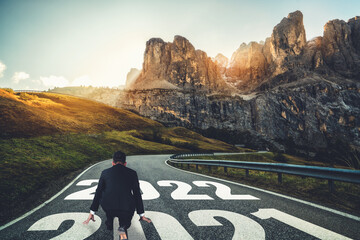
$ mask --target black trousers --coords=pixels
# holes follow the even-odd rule
[[[113,219],[116,217],[118,217],[119,221],[119,226],[124,228],[126,232],[126,236],[127,234],[127,230],[131,225],[131,221],[134,214],[134,212],[125,211],[115,210],[105,210],[106,215],[107,219],[105,222],[106,225],[108,230],[113,230]]]

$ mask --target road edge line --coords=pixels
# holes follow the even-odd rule
[[[19,217],[7,223],[2,226],[0,226],[0,231],[10,226],[28,216],[46,205],[63,193],[66,190],[77,180],[86,172],[92,168],[105,161],[109,161],[108,160],[104,160],[104,161],[99,162],[89,167],[82,172],[73,180],[60,191],[53,196],[49,199],[35,208],[31,210]]]
[[[255,190],[263,192],[274,195],[280,197],[281,197],[298,202],[327,211],[336,214],[358,221],[360,221],[360,217],[343,212],[327,207],[323,206],[303,200],[277,193],[267,190],[239,183],[228,180],[223,179],[198,173],[193,173],[195,172],[188,171],[174,167],[168,164],[167,161],[171,159],[167,159],[165,162],[166,165],[177,170],[192,174],[210,178],[218,180],[237,185]]]

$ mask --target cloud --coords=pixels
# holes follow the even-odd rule
[[[62,87],[69,86],[69,82],[65,77],[61,76],[56,76],[52,75],[48,77],[40,77],[41,82],[47,87]]]
[[[88,75],[84,75],[79,77],[78,77],[73,80],[71,84],[71,86],[94,86],[92,81],[90,77]]]
[[[7,68],[5,64],[3,64],[0,60],[0,78],[3,77],[3,73],[6,69]]]
[[[22,80],[28,79],[31,76],[27,73],[23,72],[15,72],[15,73],[12,79],[13,79],[13,82],[17,84]]]

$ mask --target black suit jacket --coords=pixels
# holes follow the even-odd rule
[[[120,164],[117,164],[108,169],[104,170],[101,174],[94,198],[92,204],[90,208],[93,211],[97,211],[100,203],[104,211],[118,210],[123,211],[128,211],[133,213],[136,209],[138,214],[144,213],[144,209],[139,184],[137,172]]]

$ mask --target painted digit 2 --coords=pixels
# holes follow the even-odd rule
[[[96,190],[97,186],[98,185],[93,186],[93,187],[78,191],[69,195],[66,198],[65,196],[65,200],[91,200],[94,198],[94,194]],[[87,180],[84,180],[77,183],[76,186],[90,186],[94,183],[98,183],[98,179],[91,179]]]
[[[92,222],[92,224],[86,225],[83,224],[84,219],[88,218],[89,213],[73,212],[69,213],[60,213],[47,216],[39,220],[32,225],[27,231],[52,231],[56,230],[60,227],[61,223],[67,220],[72,220],[75,222],[70,229],[63,233],[51,239],[54,240],[80,239],[84,239],[90,236],[98,230],[101,224],[101,218],[95,215],[95,222]]]
[[[174,190],[171,194],[171,197],[175,200],[212,200],[214,199],[207,195],[197,194],[187,194],[191,191],[192,187],[188,184],[180,181],[170,180],[163,180],[157,182],[159,186],[170,187],[174,184],[178,186],[178,188]]]
[[[199,187],[209,187],[209,185],[212,185],[216,187],[216,189],[215,194],[220,198],[224,200],[261,200],[251,195],[232,195],[231,192],[231,188],[223,184],[215,182],[209,181],[194,181],[193,184]]]

